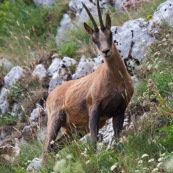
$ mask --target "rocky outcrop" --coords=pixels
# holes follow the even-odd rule
[[[159,5],[155,12],[154,13],[152,18],[149,22],[148,31],[152,34],[157,33],[161,25],[166,24],[170,25],[168,26],[173,26],[173,1],[171,0],[167,0],[167,1]]]
[[[8,72],[13,66],[13,64],[5,58],[4,58],[0,60],[0,70],[7,71]]]
[[[41,166],[41,164],[42,160],[38,158],[34,158],[28,166],[27,169],[28,172],[33,172],[38,171]]]
[[[159,6],[153,15],[152,19],[148,21],[141,18],[133,20],[126,22],[121,26],[114,26],[111,28],[113,35],[113,40],[127,66],[131,67],[132,69],[136,69],[138,65],[142,60],[145,54],[152,43],[156,41],[154,33],[158,31],[159,27],[166,22],[171,26],[173,26],[173,2],[169,0]],[[66,57],[61,58],[54,54],[51,58],[52,62],[46,66],[42,63],[36,64],[30,73],[32,77],[37,77],[42,84],[46,79],[48,84],[46,90],[47,88],[48,93],[54,89],[57,86],[66,81],[73,79],[77,79],[87,75],[92,72],[97,68],[99,64],[103,63],[103,58],[100,56],[89,58],[84,55],[80,58],[79,62],[70,57]],[[7,98],[11,88],[22,78],[25,77],[25,72],[24,68],[17,66],[12,68],[11,63],[5,60],[0,60],[0,69],[5,63],[3,62],[8,62],[6,68],[8,72],[4,78],[4,82],[2,82],[0,89],[0,117],[7,113],[14,115],[19,115],[23,108],[21,104],[17,102],[9,103],[8,98]],[[39,125],[38,120],[42,115],[43,111],[45,115],[45,111],[44,104],[45,100],[43,98],[43,102],[40,106],[37,101],[33,103],[33,107],[30,113],[28,119],[30,124],[23,127],[21,132],[23,136],[28,134],[38,128]],[[86,20],[86,15],[81,4],[80,5],[81,0],[72,0],[69,5],[70,9],[75,13],[76,17],[74,20],[80,18],[79,22],[83,20],[81,16],[85,16],[85,22]],[[108,121],[106,126],[100,130],[104,144],[111,146],[113,131],[111,121]],[[64,29],[73,27],[72,20],[69,15],[64,15],[59,28],[58,29],[57,39],[57,43],[61,40],[60,35],[63,36]],[[88,0],[84,1],[94,14],[95,8],[95,1],[91,2]],[[104,11],[108,6],[107,1],[102,1],[102,10]],[[129,124],[128,118],[124,123],[124,129],[128,128]],[[32,163],[28,170],[34,170],[38,168],[38,166],[32,166]],[[40,160],[37,159],[34,161],[40,164]],[[1,138],[5,136],[2,131]]]
[[[150,35],[149,35],[147,27],[148,27],[148,22],[141,18],[133,20],[130,20],[126,22],[121,26],[114,26],[110,29],[112,29],[113,37],[114,42],[120,53],[122,57],[122,58],[126,64],[130,69],[130,71],[136,69],[137,67],[140,63],[151,44],[156,41],[156,39]]]
[[[48,6],[53,6],[51,5],[55,4],[55,0],[34,0],[34,2],[36,5],[45,7]]]
[[[35,77],[37,77],[41,80],[46,77],[47,73],[46,69],[45,68],[42,64],[38,64],[35,68],[33,72],[32,71],[32,76]]]
[[[5,87],[8,88],[12,87],[23,75],[24,77],[24,71],[22,67],[18,66],[14,67],[13,67],[7,75],[6,75],[4,79]]]

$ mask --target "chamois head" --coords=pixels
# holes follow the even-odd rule
[[[93,41],[96,45],[98,49],[101,52],[99,53],[105,57],[109,57],[111,55],[112,37],[112,33],[110,29],[111,27],[111,20],[109,15],[107,13],[105,25],[103,24],[102,15],[101,17],[101,12],[99,4],[99,0],[97,0],[97,6],[99,19],[100,25],[100,27],[98,27],[93,17],[88,9],[84,3],[82,3],[92,22],[94,26],[94,29],[92,29],[89,25],[84,22],[84,27],[87,32],[91,35]]]

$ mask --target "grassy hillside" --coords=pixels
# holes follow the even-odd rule
[[[22,65],[27,64],[45,53],[45,51],[56,49],[55,38],[54,38],[56,34],[57,28],[62,17],[64,12],[68,9],[68,0],[58,0],[55,6],[51,8],[44,8],[38,7],[30,0],[7,0],[0,3],[0,57],[7,57],[14,62],[14,64]]]
[[[99,149],[95,154],[89,144],[83,144],[76,139],[71,146],[68,145],[56,155],[50,155],[48,163],[43,166],[40,171],[44,173],[54,172],[57,173],[109,173],[113,172],[118,173],[172,173],[173,167],[173,93],[173,30],[165,24],[160,30],[157,36],[158,41],[151,46],[136,74],[140,81],[136,84],[135,92],[132,103],[129,106],[128,112],[131,116],[133,124],[127,133],[118,144],[108,150],[101,142],[97,144]],[[77,59],[83,53],[89,51],[88,55],[91,56],[95,53],[92,48],[93,46],[82,26],[75,29],[69,32],[69,39],[56,46],[54,40],[56,32],[57,26],[65,10],[67,10],[67,0],[58,0],[56,5],[52,8],[40,8],[35,6],[30,0],[26,1],[19,0],[13,1],[7,0],[0,3],[0,57],[5,56],[9,58],[16,64],[25,65],[36,59],[46,51],[52,50],[56,50],[60,56],[67,55]],[[0,172],[7,173],[13,172],[18,173],[25,173],[27,166],[32,159],[39,156],[42,152],[43,146],[39,139],[34,139],[29,142],[23,142],[20,144],[21,152],[19,156],[12,165],[3,160],[0,160]],[[113,24],[120,25],[129,19],[133,19],[141,17],[148,19],[157,7],[163,0],[148,2],[142,6],[136,7],[125,13],[118,12],[110,8],[110,13],[113,20]],[[8,123],[5,119],[1,119],[0,124],[1,126]],[[13,96],[18,99],[18,92],[14,92]],[[17,120],[10,119],[10,123]]]

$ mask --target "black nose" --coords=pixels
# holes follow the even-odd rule
[[[107,55],[109,53],[110,49],[106,49],[108,50],[103,50],[102,52]]]

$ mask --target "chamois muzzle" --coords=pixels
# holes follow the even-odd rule
[[[102,50],[102,52],[105,58],[106,57],[110,56],[110,49],[104,49],[106,50]]]

